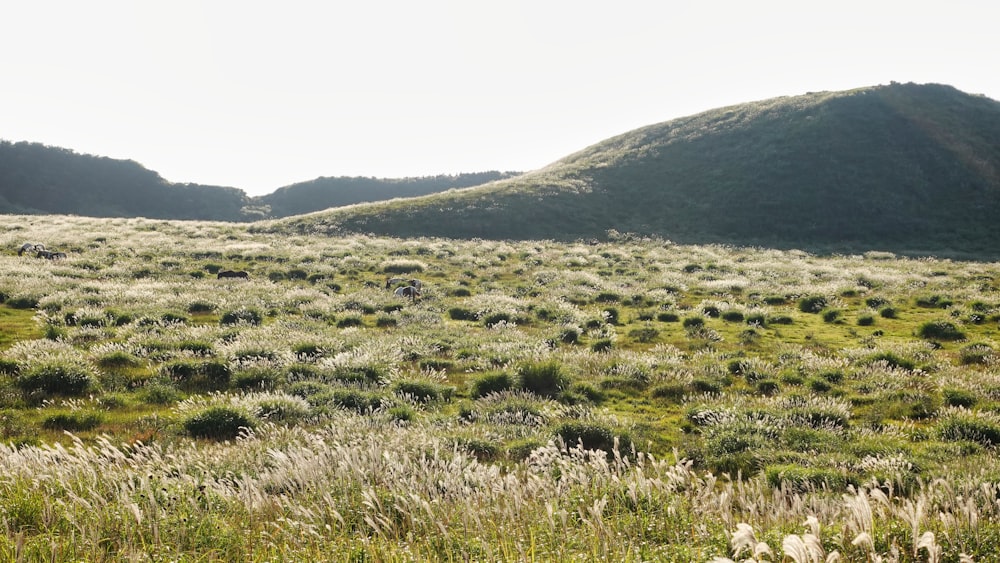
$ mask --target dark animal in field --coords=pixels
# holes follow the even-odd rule
[[[36,254],[36,258],[43,258],[51,260],[62,259],[66,258],[68,256],[62,252],[55,252],[44,250],[39,250]]]
[[[33,252],[44,251],[45,249],[44,245],[37,243],[24,243],[18,251],[18,256],[22,256],[26,252]]]
[[[422,288],[422,283],[418,280],[414,279],[410,279],[399,277],[393,277],[386,280],[385,288],[390,289],[394,285],[401,283],[405,283],[409,286],[416,287],[418,291]]]
[[[411,286],[398,287],[394,292],[394,295],[398,297],[409,298],[414,301],[420,294],[420,290],[417,286]]]
[[[223,270],[218,272],[217,279],[232,278],[249,279],[249,272],[243,271]]]

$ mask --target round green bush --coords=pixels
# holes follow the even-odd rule
[[[453,320],[466,321],[473,321],[477,319],[476,313],[470,310],[460,307],[453,307],[448,310],[449,318]]]
[[[657,315],[657,320],[661,322],[677,322],[680,320],[678,314],[671,312],[662,312]]]
[[[965,338],[965,334],[961,331],[953,324],[947,321],[928,321],[919,327],[918,334],[921,338],[943,340],[961,340]]]
[[[399,395],[409,396],[420,402],[428,402],[443,399],[448,399],[451,394],[450,388],[446,387],[427,381],[400,380],[395,382],[392,387],[394,392]]]
[[[525,363],[518,368],[518,376],[521,388],[537,395],[545,397],[554,397],[569,384],[569,377],[564,374],[560,363],[553,361]]]
[[[722,320],[727,321],[733,323],[739,323],[743,322],[744,317],[742,313],[738,311],[727,311],[724,313],[722,313]]]
[[[581,446],[586,450],[601,450],[610,454],[614,451],[616,434],[605,425],[600,424],[574,421],[561,424],[556,428],[555,432],[569,448]],[[626,436],[618,436],[619,442],[619,452],[627,455],[631,450],[631,440]]]
[[[256,420],[246,413],[238,409],[222,406],[217,406],[205,409],[190,416],[183,423],[185,431],[193,437],[217,440],[224,440],[236,438],[244,428],[253,429],[256,425]]]
[[[260,325],[262,321],[262,314],[255,309],[247,308],[243,308],[226,312],[221,316],[220,321],[221,325],[247,324],[255,326]]]
[[[807,296],[799,300],[798,307],[801,312],[808,313],[818,313],[827,307],[827,299],[822,296]]]
[[[684,319],[682,323],[682,327],[689,329],[696,329],[700,328],[704,326],[705,322],[703,318],[698,316],[693,317],[689,317]]]
[[[496,393],[512,389],[515,385],[515,380],[510,374],[503,372],[496,372],[481,375],[472,381],[470,389],[470,397],[474,399],[483,397],[492,393]]]
[[[47,395],[80,396],[91,390],[95,386],[96,377],[89,369],[84,366],[68,363],[47,363],[28,367],[16,378],[16,386],[28,395]]]

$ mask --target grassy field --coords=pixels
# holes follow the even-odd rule
[[[266,561],[576,560],[671,561],[990,561],[1000,543],[1000,370],[997,363],[1000,269],[995,263],[903,259],[887,253],[823,257],[799,252],[689,245],[622,236],[601,244],[274,235],[233,224],[50,216],[8,216],[0,241],[0,410],[0,556],[3,560]],[[419,278],[424,292],[415,302],[396,297],[384,285],[389,277]],[[15,250],[29,240],[68,254],[62,261],[17,255]],[[216,279],[222,269],[249,271],[249,279]]]

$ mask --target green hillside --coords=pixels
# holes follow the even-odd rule
[[[680,243],[720,243],[839,252],[875,249],[907,253],[967,257],[1000,256],[1000,226],[993,219],[1000,210],[1000,102],[962,92],[945,85],[895,84],[840,92],[813,93],[727,107],[634,130],[582,150],[536,172],[484,186],[420,198],[332,210],[272,224],[268,228],[306,232],[361,232],[390,235],[572,240],[579,238],[604,238],[608,231],[660,236]]]
[[[251,197],[238,188],[194,184],[171,183],[137,162],[78,153],[68,149],[35,143],[0,141],[0,214],[68,214],[95,217],[140,217],[187,220],[214,220],[244,222],[267,218],[279,218],[357,203],[418,196],[477,185],[514,176],[518,173],[495,171],[396,179],[324,177],[283,187],[268,195]]]
[[[384,179],[365,177],[324,177],[283,187],[268,195],[253,198],[254,205],[266,206],[271,217],[284,217],[360,203],[380,201],[396,198],[416,197],[450,190],[476,186],[501,179],[509,178],[519,174],[514,172],[489,171],[485,172],[395,179]]]
[[[168,183],[158,174],[133,161],[80,154],[70,150],[36,143],[0,141],[0,213],[69,214],[98,217],[143,217],[167,219],[246,220],[241,211],[248,201],[246,194],[239,189],[205,185]]]

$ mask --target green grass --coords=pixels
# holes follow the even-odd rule
[[[21,236],[60,244],[106,237],[62,264],[29,262],[0,254],[0,289],[38,296],[38,309],[0,309],[6,342],[0,355],[0,460],[6,464],[0,499],[13,540],[0,538],[0,554],[35,559],[112,560],[140,553],[173,560],[321,560],[340,552],[360,560],[703,560],[732,556],[743,523],[778,554],[785,538],[806,533],[806,518],[820,514],[824,549],[850,559],[888,558],[894,545],[912,550],[914,532],[932,532],[946,559],[965,553],[987,559],[1000,532],[997,508],[1000,371],[996,361],[1000,272],[994,263],[903,259],[881,255],[821,257],[798,251],[679,245],[636,238],[609,243],[276,236],[221,223],[130,222],[39,216]],[[383,288],[386,268],[418,264],[425,290],[420,300],[401,302]],[[254,276],[235,285],[187,275],[213,264],[259,271],[296,271],[295,279]],[[852,544],[862,533],[851,513],[876,504],[868,531],[873,547]],[[166,315],[190,310],[213,312],[211,322],[172,322]],[[802,311],[800,298],[824,295],[825,309]],[[315,273],[336,279],[338,289],[303,281]],[[927,308],[912,297],[915,285],[941,305]],[[897,310],[892,319],[871,313],[888,302]],[[912,514],[918,502],[935,510]],[[926,325],[950,330],[928,335]]]

